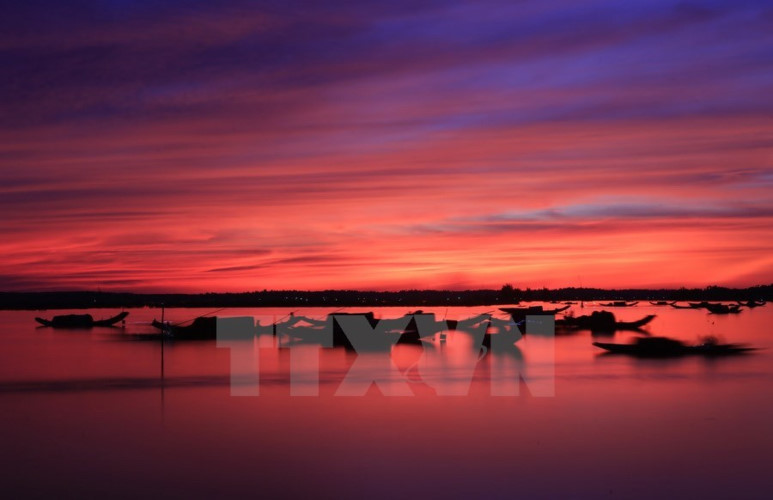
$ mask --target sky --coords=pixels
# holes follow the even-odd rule
[[[309,2],[185,1],[33,1],[4,4],[0,32],[0,290],[103,290],[149,292],[185,292],[352,288],[372,290],[419,288],[466,288],[595,286],[608,288],[773,284],[773,4],[767,1],[574,0],[556,1],[370,1]]]

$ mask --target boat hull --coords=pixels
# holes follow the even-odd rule
[[[651,338],[646,342],[639,342],[631,344],[621,344],[594,342],[593,345],[614,354],[621,354],[638,357],[656,358],[677,357],[692,355],[699,355],[711,357],[742,354],[755,350],[752,348],[737,344],[721,344],[709,343],[693,346],[684,344],[675,340],[663,338]]]
[[[217,325],[217,317],[200,317],[195,319],[191,325],[185,326],[174,325],[166,323],[162,323],[154,319],[151,324],[171,338],[182,340],[212,340],[216,339]]]
[[[567,317],[557,322],[557,326],[561,326],[572,329],[586,329],[595,332],[600,332],[609,333],[620,330],[626,330],[637,331],[652,321],[657,316],[653,315],[645,316],[639,320],[630,322],[617,321],[615,317],[611,312],[603,311],[596,311],[589,315],[574,317]]]
[[[99,320],[94,320],[90,314],[76,314],[55,316],[50,320],[38,317],[34,320],[43,326],[64,329],[73,329],[99,327],[110,327],[123,320],[127,317],[129,313],[125,311],[113,317]]]

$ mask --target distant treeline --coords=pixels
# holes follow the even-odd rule
[[[690,301],[773,300],[773,284],[740,289],[713,286],[697,289],[632,289],[610,290],[590,288],[532,289],[519,289],[507,284],[498,290],[475,290],[455,291],[433,290],[409,290],[389,292],[343,290],[309,291],[262,291],[239,293],[171,294],[147,294],[75,291],[71,292],[0,292],[0,309],[76,309],[97,308],[168,307],[326,307],[338,308],[362,306],[470,306],[512,304],[521,301],[542,301],[647,300]]]

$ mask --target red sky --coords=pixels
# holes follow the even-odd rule
[[[22,5],[1,23],[3,116],[0,120],[0,290],[92,289],[140,291],[225,291],[344,288],[380,289],[498,287],[507,282],[523,287],[597,286],[602,287],[746,285],[773,283],[773,76],[771,10],[764,2],[717,2],[706,8],[665,1],[618,4],[613,2],[542,2],[471,7],[465,4],[358,4],[346,7],[258,10],[251,3],[182,3],[166,9],[112,2],[45,14]]]

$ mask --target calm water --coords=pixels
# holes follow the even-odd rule
[[[384,367],[381,355],[354,356],[337,349],[317,351],[311,346],[300,350],[278,349],[272,337],[262,337],[251,346],[260,376],[260,396],[240,397],[231,394],[231,350],[211,341],[167,343],[164,348],[164,375],[161,379],[161,343],[132,340],[131,334],[151,333],[150,321],[160,310],[132,309],[125,328],[70,331],[37,328],[32,317],[68,313],[0,311],[0,451],[5,489],[31,496],[87,495],[187,497],[200,494],[331,498],[390,497],[404,495],[455,498],[475,496],[513,498],[683,496],[769,498],[773,482],[773,397],[773,305],[745,311],[739,315],[714,316],[702,311],[644,305],[612,311],[622,320],[635,320],[647,314],[658,314],[647,331],[692,342],[707,334],[764,348],[752,355],[720,359],[643,360],[601,355],[588,332],[548,339],[526,335],[511,353],[480,358],[469,355],[470,336],[459,332],[425,347],[399,346],[392,352],[393,376],[399,384],[407,384],[414,396],[388,397],[373,387],[362,398],[336,395],[350,372]],[[309,378],[319,373],[318,397],[290,396],[290,367]],[[218,316],[253,316],[263,321],[285,317],[291,309],[235,309],[218,312]],[[462,319],[494,308],[427,308],[442,317]],[[178,309],[165,311],[167,320],[182,321],[207,311]],[[379,317],[398,317],[408,309],[373,309]],[[327,309],[296,310],[298,314],[323,318]],[[619,332],[611,342],[627,342],[637,335]],[[491,396],[493,391],[519,391],[517,396]],[[94,311],[95,318],[112,315],[115,311]],[[595,308],[587,306],[577,314],[589,314]],[[438,392],[465,394],[439,397]]]

